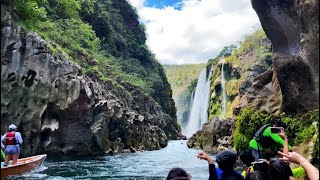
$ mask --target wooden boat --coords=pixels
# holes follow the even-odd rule
[[[8,167],[1,167],[1,178],[3,178],[14,175],[18,175],[24,173],[34,170],[40,166],[41,166],[47,155],[45,154],[41,155],[38,155],[20,159],[18,159],[17,164],[13,165],[9,165]],[[12,161],[10,161],[9,164],[12,164]]]

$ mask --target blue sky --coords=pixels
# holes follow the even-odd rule
[[[144,3],[145,6],[148,7],[153,7],[161,9],[168,6],[174,7],[176,9],[181,9],[182,1],[183,0],[146,0]]]
[[[251,6],[250,0],[128,0],[129,3],[137,9],[140,20],[146,26],[147,44],[150,49],[155,55],[158,61],[162,64],[186,64],[205,63],[210,59],[215,58],[224,47],[242,41],[244,36],[251,33],[256,29],[261,27],[259,20],[255,12]]]

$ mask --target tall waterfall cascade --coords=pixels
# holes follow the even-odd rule
[[[204,68],[201,73],[198,79],[193,99],[192,98],[190,116],[188,122],[185,129],[183,130],[182,131],[182,135],[183,134],[189,138],[190,137],[199,130],[200,130],[202,125],[208,121],[208,113],[210,90],[210,80],[212,69],[211,67],[209,73],[207,73],[207,69],[205,68]]]
[[[226,106],[227,104],[226,105],[227,101],[226,87],[226,83],[224,69],[224,60],[223,60],[221,68],[221,80],[222,96],[223,96],[222,103],[222,108],[221,106],[222,112],[222,117],[225,117],[227,108]]]

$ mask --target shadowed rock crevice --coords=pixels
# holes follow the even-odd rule
[[[33,81],[34,81],[37,74],[35,71],[31,70],[29,70],[27,74],[27,76],[23,76],[22,79],[27,87],[31,87],[33,83]]]

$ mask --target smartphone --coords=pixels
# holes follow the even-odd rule
[[[270,129],[272,134],[273,133],[279,133],[277,134],[281,133],[281,128],[277,127],[271,127]]]

